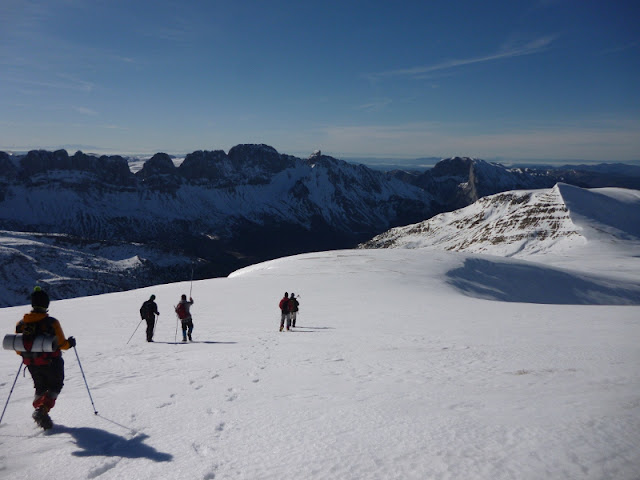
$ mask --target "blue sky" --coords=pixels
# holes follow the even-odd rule
[[[567,159],[621,161],[640,160],[640,1],[545,0],[471,1],[342,1],[41,0],[0,0],[0,150],[80,146],[86,151],[187,153],[196,150],[228,149],[239,143],[267,143],[282,153],[305,156],[317,149],[336,157],[384,157],[405,158],[464,155],[488,159]]]

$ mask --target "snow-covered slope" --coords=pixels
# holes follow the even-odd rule
[[[90,241],[62,234],[44,234],[21,232],[0,231],[0,306],[16,305],[27,301],[33,284],[38,283],[47,286],[57,299],[91,295],[135,288],[143,282],[149,284],[164,283],[175,277],[175,270],[183,268],[191,260],[183,255],[171,253],[149,246],[112,242]]]
[[[639,270],[633,279],[614,276],[620,290],[605,288],[598,272],[564,270],[564,277],[542,263],[425,249],[345,250],[301,255],[251,266],[225,278],[193,282],[194,344],[175,344],[176,322],[172,310],[181,293],[190,294],[190,283],[161,285],[141,290],[52,302],[50,311],[78,341],[77,350],[98,414],[94,412],[74,351],[65,353],[67,375],[64,389],[52,414],[56,426],[47,434],[38,431],[30,417],[33,391],[29,377],[19,376],[0,429],[0,469],[6,478],[125,479],[237,479],[300,480],[422,479],[461,480],[552,479],[635,480],[640,470],[640,375]],[[295,292],[302,303],[297,329],[279,334],[278,302],[284,291]],[[145,343],[143,326],[136,331],[139,305],[155,293],[160,312],[154,344]],[[20,359],[12,352],[0,352],[0,391],[5,402],[16,376]],[[0,319],[7,333],[28,307],[1,308]],[[468,286],[485,284],[492,267],[498,276],[480,299]],[[592,291],[577,302],[573,283],[589,280]],[[513,302],[500,301],[508,286]]]
[[[492,255],[521,257],[535,255],[569,255],[572,250],[586,249],[597,250],[601,242],[619,244],[630,242],[629,247],[635,251],[640,241],[640,191],[613,188],[588,190],[564,184],[558,184],[551,189],[507,192],[483,198],[463,209],[439,215],[421,223],[396,228],[379,235],[361,246],[365,248],[432,248],[488,254]]]

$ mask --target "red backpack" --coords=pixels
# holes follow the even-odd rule
[[[177,314],[180,319],[184,319],[188,317],[188,314],[187,309],[185,303],[180,302],[176,307],[175,310]]]

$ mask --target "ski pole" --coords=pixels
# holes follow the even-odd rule
[[[193,277],[194,271],[193,262],[192,264],[191,275],[190,292],[189,297],[191,298],[192,291]]]
[[[141,320],[134,331],[130,338],[127,342],[127,344],[128,344],[135,334],[141,323],[142,323],[143,319],[141,319]]]
[[[78,362],[84,381],[86,387],[88,392],[89,396],[94,412],[95,415],[99,414],[98,413],[95,407],[87,381],[79,358],[76,347],[74,345],[74,351],[76,355]]]
[[[11,396],[17,381],[19,375],[22,368],[22,360],[15,378],[8,397],[1,415],[0,416],[0,423],[1,423],[8,405]]]
[[[176,318],[176,328],[174,338],[174,343],[177,344],[177,339],[178,323],[178,318]]]
[[[157,333],[157,322],[159,317],[159,313],[158,315],[155,315],[154,326],[154,335],[156,331]]]

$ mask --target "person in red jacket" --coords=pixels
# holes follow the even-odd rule
[[[290,307],[289,303],[288,292],[284,292],[284,296],[279,303],[279,307],[281,311],[280,330],[282,332],[284,328],[286,320],[286,329],[290,331]]]
[[[60,351],[75,347],[77,341],[72,337],[66,338],[59,321],[47,313],[50,301],[46,292],[39,287],[35,287],[31,297],[32,311],[26,314],[16,325],[16,333],[22,334],[25,351],[19,352],[32,377],[35,390],[35,396],[33,402],[34,411],[32,416],[38,425],[45,429],[49,429],[53,425],[48,413],[54,406],[57,398],[62,389],[64,380],[64,362]],[[51,343],[51,351],[32,351],[33,342],[35,338],[40,336],[53,337]]]
[[[183,342],[187,342],[187,336],[189,341],[192,341],[192,334],[194,326],[191,314],[190,309],[194,302],[191,296],[188,301],[186,296],[184,293],[181,297],[181,299],[175,309],[182,326]]]

